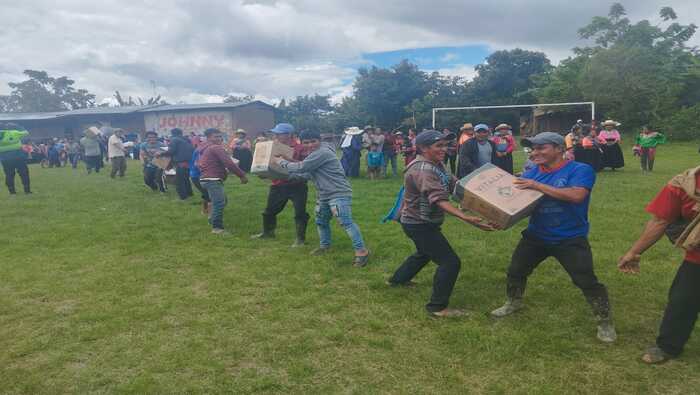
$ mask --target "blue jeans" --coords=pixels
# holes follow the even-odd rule
[[[351,202],[351,197],[342,197],[325,201],[317,202],[316,209],[316,223],[319,235],[321,248],[328,248],[331,243],[331,233],[330,222],[332,217],[336,217],[339,223],[345,230],[351,239],[355,251],[360,251],[365,249],[364,242],[359,227],[352,221]]]
[[[223,229],[223,219],[224,209],[227,204],[227,199],[224,188],[224,185],[222,181],[201,181],[201,185],[208,193],[211,200],[211,213],[209,218],[209,222],[212,226],[213,229]]]

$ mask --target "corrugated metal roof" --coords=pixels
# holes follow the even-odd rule
[[[0,121],[11,121],[34,120],[53,119],[62,116],[63,112],[45,112],[41,113],[0,113]]]
[[[215,109],[240,107],[255,104],[260,104],[271,108],[272,106],[261,101],[250,101],[252,102],[240,103],[216,103],[194,104],[178,104],[170,105],[172,104],[158,106],[153,108],[149,108],[140,110],[137,112],[156,112],[171,111],[194,110]]]
[[[0,113],[0,121],[17,121],[40,120],[52,119],[62,117],[86,115],[110,115],[134,113],[157,112],[175,111],[198,110],[232,108],[255,104],[258,104],[272,108],[272,106],[261,101],[253,101],[245,103],[218,103],[196,104],[177,104],[173,105],[167,104],[162,104],[146,106],[101,107],[94,107],[69,111],[55,112],[23,113]]]

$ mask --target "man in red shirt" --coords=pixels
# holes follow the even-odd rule
[[[200,184],[208,192],[211,202],[212,207],[209,221],[212,227],[212,233],[217,234],[224,234],[223,219],[223,215],[227,200],[223,184],[229,172],[233,173],[239,177],[242,184],[246,184],[248,181],[244,173],[233,161],[223,145],[223,136],[221,131],[212,128],[205,131],[206,143],[200,144],[199,150],[199,158],[197,166],[200,170]]]
[[[628,274],[636,274],[640,272],[639,264],[642,254],[667,233],[672,242],[686,250],[684,261],[679,268],[669,291],[669,297],[655,346],[649,348],[641,359],[646,363],[661,363],[680,355],[692,332],[700,310],[700,219],[698,215],[700,211],[700,167],[689,170],[673,178],[645,209],[654,216],[647,224],[642,234],[627,253],[619,259],[618,266],[621,271]]]
[[[269,190],[266,207],[262,215],[263,219],[263,229],[262,233],[251,236],[255,239],[273,239],[275,235],[276,223],[277,225],[276,217],[285,207],[287,202],[291,200],[294,207],[295,214],[294,218],[296,226],[296,240],[292,247],[298,247],[304,245],[307,226],[310,217],[306,210],[308,195],[308,187],[305,180],[280,180],[273,180]],[[275,135],[275,140],[289,146],[294,149],[293,160],[299,162],[303,161],[307,155],[303,145],[297,142],[292,136],[294,129],[293,125],[286,123],[280,123],[269,131]]]

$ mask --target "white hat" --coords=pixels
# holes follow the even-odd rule
[[[622,124],[613,120],[605,120],[602,125],[605,126],[614,126],[616,127],[621,125]]]
[[[349,135],[358,135],[363,133],[364,131],[358,127],[348,127],[344,132]]]

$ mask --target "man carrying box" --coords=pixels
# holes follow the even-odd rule
[[[523,174],[522,178],[516,180],[515,184],[517,188],[537,190],[545,195],[531,216],[528,228],[523,232],[522,237],[512,256],[507,278],[507,303],[490,313],[495,318],[505,317],[523,308],[523,297],[528,277],[540,263],[550,256],[555,257],[569,274],[575,285],[579,287],[592,308],[597,321],[597,338],[604,342],[614,342],[616,337],[607,290],[597,279],[593,267],[593,257],[587,237],[589,231],[588,212],[591,191],[595,182],[595,171],[588,165],[562,159],[566,148],[564,138],[556,133],[546,132],[524,140],[522,145],[532,148],[532,160],[537,166]]]
[[[311,254],[317,255],[325,253],[330,249],[331,239],[330,220],[335,217],[351,239],[355,253],[353,263],[354,267],[365,267],[368,261],[369,252],[366,248],[359,227],[353,222],[351,209],[352,197],[352,188],[345,175],[341,164],[332,145],[321,141],[320,133],[312,131],[303,131],[300,136],[302,143],[307,150],[308,155],[302,162],[295,162],[287,158],[276,157],[275,161],[283,168],[288,170],[290,180],[313,180],[317,190],[316,220],[320,241],[320,247]]]
[[[285,207],[287,202],[291,200],[295,210],[296,239],[292,247],[298,247],[305,244],[305,239],[307,224],[310,217],[306,210],[306,206],[308,197],[308,187],[305,179],[288,180],[280,179],[274,179],[270,187],[267,199],[267,203],[264,211],[262,215],[263,219],[263,229],[262,233],[251,236],[255,239],[271,239],[275,237],[275,231],[277,222],[276,217]],[[276,141],[290,147],[294,150],[292,159],[295,161],[301,161],[305,159],[306,155],[304,148],[301,144],[297,144],[293,139],[291,134],[295,131],[293,125],[286,123],[280,123],[269,131],[275,135]]]
[[[444,134],[434,130],[429,130],[417,135],[415,142],[419,155],[410,164],[405,173],[404,188],[400,222],[404,232],[415,244],[416,252],[407,258],[388,281],[390,286],[403,286],[410,285],[412,280],[431,260],[438,265],[434,278],[432,296],[425,308],[432,317],[450,317],[464,315],[462,310],[448,308],[448,303],[460,270],[460,260],[441,231],[445,212],[484,230],[494,230],[491,226],[483,222],[480,218],[467,215],[452,205],[448,200],[456,182],[456,178],[448,173],[443,165],[448,148],[448,141],[455,139],[455,134]]]

